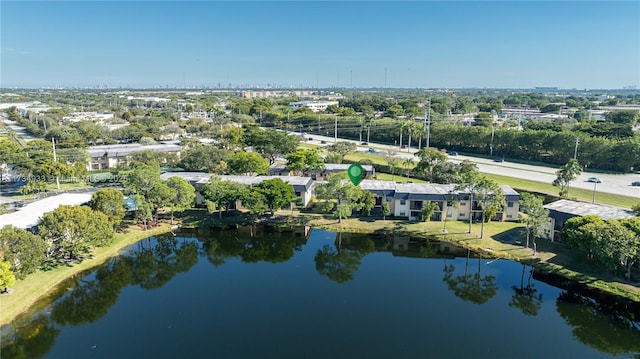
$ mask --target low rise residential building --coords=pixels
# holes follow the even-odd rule
[[[605,220],[614,219],[618,219],[634,217],[634,213],[629,210],[624,208],[598,204],[562,199],[545,205],[544,208],[549,210],[549,220],[543,232],[543,237],[555,241],[562,241],[560,233],[566,221],[574,217],[580,216],[595,215]]]
[[[477,199],[472,202],[470,194],[460,190],[456,190],[454,184],[399,184],[391,181],[369,180],[364,180],[360,183],[360,187],[371,192],[376,196],[375,207],[380,208],[384,202],[388,203],[392,215],[399,217],[406,217],[410,220],[422,220],[422,209],[425,202],[434,202],[439,206],[429,219],[433,221],[454,220],[469,220],[470,215],[475,222],[481,220],[482,211]],[[505,197],[506,205],[502,210],[497,212],[492,219],[499,221],[509,221],[518,219],[519,203],[520,195],[508,185],[500,185]]]
[[[316,181],[325,181],[330,174],[343,172],[345,173],[352,164],[339,164],[325,163],[323,169],[311,170],[303,174],[310,177]],[[270,166],[269,171],[269,175],[282,176],[286,176],[295,175],[294,171],[290,171],[286,169],[286,164],[277,163]],[[372,179],[375,174],[375,168],[371,165],[362,165],[363,170],[365,171],[363,179]]]
[[[101,111],[93,112],[78,112],[70,113],[62,118],[62,122],[70,122],[91,121],[103,123],[105,121],[114,120],[114,114],[109,112]]]
[[[294,102],[290,103],[290,109],[298,109],[304,107],[308,108],[315,112],[325,111],[329,106],[339,106],[339,101],[302,101],[298,102]]]
[[[288,176],[259,176],[255,177],[251,176],[217,175],[208,173],[198,172],[168,172],[161,175],[161,179],[165,180],[172,177],[177,176],[183,178],[193,185],[197,190],[209,181],[212,176],[216,176],[224,180],[243,184],[249,186],[251,186],[267,180],[278,178],[282,179],[286,183],[292,185],[294,193],[298,199],[301,206],[305,207],[308,205],[315,190],[315,183],[310,177]],[[196,199],[196,205],[204,205],[204,198],[197,192]]]
[[[175,153],[178,157],[180,154],[181,146],[176,144],[161,144],[144,146],[139,144],[119,144],[115,145],[108,145],[90,146],[87,150],[90,155],[90,159],[87,165],[87,170],[91,171],[115,168],[127,162],[132,153],[147,150],[170,153]]]

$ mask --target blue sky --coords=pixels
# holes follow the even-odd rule
[[[556,86],[566,88],[619,88],[640,85],[640,2],[398,2],[299,2],[229,2],[109,1],[39,2],[2,0],[0,4],[0,87],[94,86],[131,87],[170,86],[264,85],[340,87],[389,87],[430,88],[490,87],[525,88],[540,86]]]

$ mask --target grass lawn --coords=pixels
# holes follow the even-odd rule
[[[87,184],[83,181],[80,181],[76,182],[61,182],[60,185],[60,189],[58,190],[55,182],[47,184],[47,190],[53,192],[69,190],[86,188],[91,186]]]
[[[144,238],[170,231],[170,226],[166,224],[146,231],[141,230],[138,226],[128,227],[124,233],[117,233],[113,243],[109,246],[94,249],[92,258],[72,266],[61,266],[52,270],[33,273],[23,280],[18,280],[12,288],[12,294],[5,294],[0,296],[0,326],[12,321],[17,315],[26,311],[36,303],[40,298],[53,297],[53,294],[57,293],[56,288],[64,291],[68,288],[58,288],[61,283],[79,273],[92,268],[104,262],[108,259],[118,254],[121,249]],[[41,305],[47,305],[49,301],[42,301]]]
[[[558,187],[554,187],[549,183],[540,182],[516,178],[490,174],[483,174],[487,177],[501,184],[505,184],[517,189],[548,194],[557,196],[559,191]],[[596,192],[595,202],[598,203],[624,207],[629,208],[640,202],[637,198],[601,192]],[[593,194],[592,190],[573,188],[569,187],[569,196],[576,199],[591,202]]]

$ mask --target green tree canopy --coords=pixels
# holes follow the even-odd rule
[[[0,260],[0,287],[3,292],[6,292],[7,288],[12,286],[16,283],[16,278],[14,274],[11,270],[11,264],[3,260]]]
[[[126,212],[124,196],[121,190],[110,188],[104,188],[106,189],[101,189],[92,195],[89,205],[94,211],[98,211],[104,213],[108,217],[114,228],[118,227]]]
[[[582,166],[574,159],[570,159],[566,164],[560,167],[560,168],[556,173],[557,177],[552,183],[553,187],[554,186],[560,187],[559,195],[564,198],[568,197],[569,187],[570,183],[582,173]]]
[[[41,267],[45,258],[45,244],[41,238],[26,230],[9,225],[5,225],[0,231],[0,250],[2,250],[4,258],[11,266],[11,271],[15,274],[18,279],[23,279],[29,274],[34,272]]]
[[[294,193],[292,185],[285,182],[281,178],[276,178],[260,182],[252,187],[250,191],[257,193],[263,197],[267,206],[273,216],[275,211],[289,205],[297,199]]]
[[[640,118],[640,112],[636,110],[618,110],[610,112],[606,115],[606,119],[615,123],[624,124],[628,124],[632,126],[635,126]]]
[[[173,216],[174,212],[181,212],[193,207],[195,203],[196,194],[195,189],[188,181],[180,177],[175,176],[168,179],[166,183],[169,188],[173,189],[174,195],[169,204],[171,208],[171,223],[173,223]]]
[[[230,156],[227,163],[228,169],[232,174],[243,175],[256,175],[265,174],[268,172],[269,166],[268,162],[259,154],[255,152],[238,151]]]
[[[208,209],[212,212],[217,210],[220,218],[222,217],[222,212],[227,210],[233,204],[239,200],[245,200],[248,196],[248,187],[242,184],[230,181],[222,180],[220,177],[212,176],[207,184],[206,184],[199,189],[207,204]]]
[[[114,236],[113,227],[107,216],[101,212],[97,212],[86,206],[72,206],[62,205],[51,212],[45,213],[38,222],[38,230],[46,245],[46,260],[51,260],[65,262],[81,260],[88,255],[93,247],[106,245],[111,242]]]

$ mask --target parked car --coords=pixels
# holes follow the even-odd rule
[[[321,144],[325,144],[328,142],[324,140],[323,141],[322,139]]]
[[[635,181],[631,183],[631,186],[638,187],[640,186],[640,181]]]
[[[403,145],[402,144],[401,149],[407,149],[407,145]]]
[[[587,180],[587,182],[596,183],[602,183],[602,180],[597,177],[589,177]]]
[[[372,153],[376,153],[379,151],[374,148],[370,147],[368,150],[368,152]]]
[[[449,151],[448,154],[450,156],[458,156],[458,152],[454,151]]]
[[[501,163],[504,162],[504,158],[495,158],[494,161],[495,162]]]
[[[308,137],[308,141],[313,141],[313,137]]]

